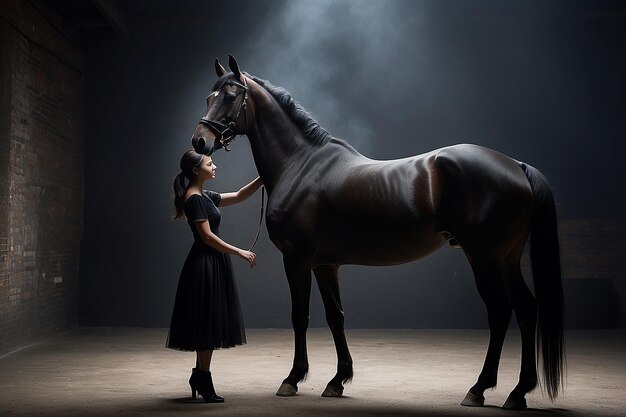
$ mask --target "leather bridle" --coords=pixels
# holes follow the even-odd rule
[[[243,78],[243,84],[233,81],[229,81],[228,84],[236,86],[244,91],[243,99],[235,116],[225,123],[220,121],[212,120],[206,117],[202,117],[199,123],[208,127],[216,137],[212,149],[205,155],[210,155],[217,150],[222,147],[227,151],[231,151],[228,147],[237,134],[243,134],[243,132],[236,132],[236,125],[242,111],[243,111],[245,119],[245,126],[248,127],[247,106],[249,88],[244,76]]]
[[[226,123],[210,119],[206,117],[202,117],[199,123],[208,127],[216,137],[212,149],[205,155],[209,156],[217,150],[222,147],[227,151],[231,151],[228,147],[237,134],[244,134],[235,130],[238,120],[243,110],[245,121],[245,127],[248,128],[247,104],[248,98],[248,93],[249,89],[245,77],[243,77],[243,84],[233,81],[227,82],[231,85],[236,86],[244,91],[243,99],[235,116],[231,120]],[[258,240],[263,219],[265,203],[265,190],[262,186],[261,207],[261,211],[259,223],[255,238],[249,250],[253,249]]]

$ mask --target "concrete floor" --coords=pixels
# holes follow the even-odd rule
[[[381,416],[622,416],[626,407],[626,335],[624,331],[577,331],[567,333],[568,371],[566,392],[553,404],[537,390],[527,396],[530,409],[522,412],[505,411],[499,408],[515,384],[519,369],[519,338],[516,330],[510,330],[503,354],[498,387],[486,393],[486,407],[466,408],[459,405],[469,387],[473,384],[482,365],[488,334],[482,330],[349,330],[347,334],[355,364],[355,381],[347,385],[344,398],[321,398],[320,394],[335,371],[335,355],[329,330],[312,328],[309,332],[309,358],[311,371],[307,380],[301,384],[298,397],[283,398],[273,395],[288,372],[292,361],[292,334],[290,330],[248,330],[248,345],[214,353],[213,373],[217,391],[226,398],[225,404],[209,404],[191,401],[187,380],[195,360],[193,354],[164,349],[166,329],[112,328],[79,328],[74,331],[55,337],[0,358],[0,416],[173,416]]]

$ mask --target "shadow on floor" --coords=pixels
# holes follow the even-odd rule
[[[74,415],[91,416],[139,416],[143,415],[162,416],[231,416],[244,417],[248,416],[309,417],[362,417],[369,416],[426,417],[494,416],[513,417],[521,416],[528,417],[538,416],[545,417],[578,417],[585,416],[594,417],[605,416],[605,414],[596,414],[592,411],[581,412],[557,408],[541,409],[529,409],[522,411],[508,411],[496,406],[489,405],[479,408],[452,406],[446,410],[441,410],[441,405],[390,406],[371,404],[363,404],[364,400],[347,397],[339,399],[304,398],[279,398],[240,396],[230,396],[224,404],[207,404],[200,400],[193,401],[189,398],[168,398],[156,400],[152,403],[134,404],[117,404],[113,407],[92,408],[87,410],[47,410],[45,416],[57,417]]]

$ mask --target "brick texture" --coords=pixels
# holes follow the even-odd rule
[[[2,53],[0,84],[2,91],[0,104],[0,354],[34,342],[75,325],[77,321],[79,247],[82,230],[83,206],[83,135],[84,79],[83,53],[79,38],[63,29],[61,20],[40,1],[3,1],[0,7],[0,46]]]
[[[559,238],[562,274],[565,291],[566,314],[572,310],[589,308],[589,311],[578,311],[578,315],[587,315],[588,321],[598,321],[597,327],[581,327],[583,328],[626,327],[626,223],[622,220],[598,219],[559,219]],[[522,272],[528,284],[532,287],[532,276],[528,243],[522,261]],[[593,280],[601,280],[603,285],[591,285]],[[609,293],[596,291],[606,287],[610,289]],[[589,294],[579,294],[586,288],[590,290]],[[585,302],[581,305],[576,305],[581,299]],[[573,280],[579,281],[574,285]],[[609,306],[602,304],[607,302]],[[607,314],[611,317],[603,317]]]
[[[588,219],[584,220],[562,220],[559,226],[563,275],[565,279],[575,279],[606,280],[610,281],[613,298],[609,301],[615,310],[612,325],[626,328],[626,223],[622,220],[613,220]]]

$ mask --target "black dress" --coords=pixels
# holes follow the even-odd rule
[[[180,275],[166,347],[173,349],[191,351],[226,348],[246,343],[244,324],[235,281],[229,255],[218,251],[203,243],[194,223],[208,219],[211,231],[219,237],[219,227],[221,216],[218,208],[221,198],[220,194],[210,191],[203,191],[203,195],[194,194],[185,202],[184,211],[194,237],[194,242],[186,259]]]

